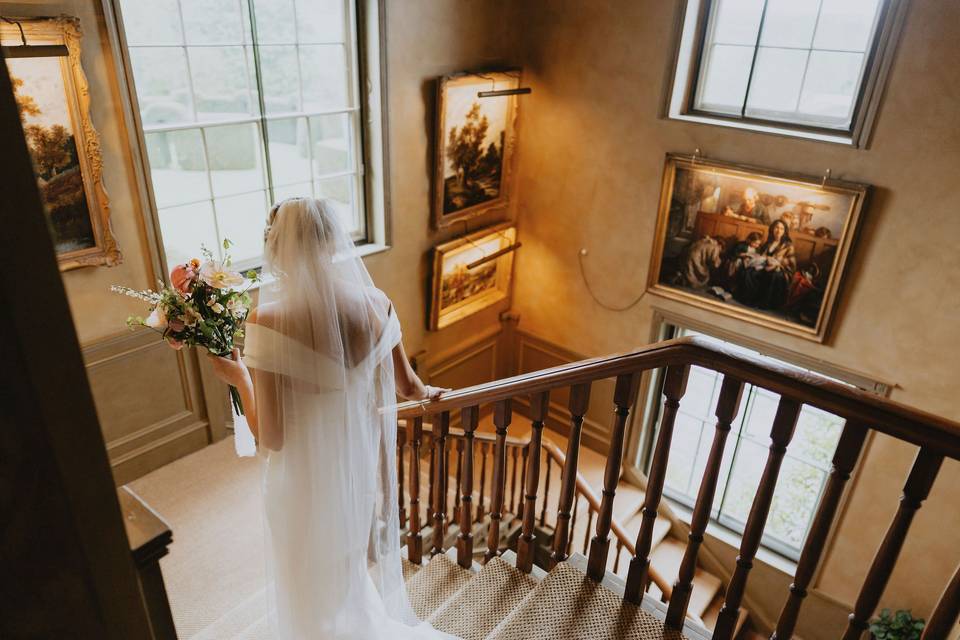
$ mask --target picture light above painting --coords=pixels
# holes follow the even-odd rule
[[[779,172],[676,154],[667,154],[648,287],[652,293],[817,342],[826,340],[870,186],[864,184]]]
[[[515,128],[518,109],[518,95],[530,91],[520,87],[520,70],[457,74],[441,77],[438,82],[437,105],[437,124],[434,179],[433,220],[436,227],[441,228],[507,205],[510,199],[512,184],[512,158],[516,145]]]
[[[61,16],[54,18],[5,18],[0,24],[0,40],[7,55],[6,61],[43,202],[48,218],[61,271],[81,267],[120,264],[122,257],[111,229],[109,200],[103,185],[103,168],[99,138],[90,118],[90,96],[87,81],[80,62],[81,27],[78,18]]]

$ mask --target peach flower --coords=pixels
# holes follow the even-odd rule
[[[197,276],[197,270],[193,267],[192,264],[181,264],[176,266],[171,273],[171,281],[174,287],[183,294],[189,293],[191,284]]]

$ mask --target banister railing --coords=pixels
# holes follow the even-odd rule
[[[552,561],[567,558],[571,525],[581,495],[589,501],[590,526],[596,513],[596,530],[589,546],[588,576],[598,581],[603,576],[613,532],[618,549],[626,547],[632,556],[624,598],[637,603],[652,580],[670,600],[666,624],[676,630],[683,626],[691,581],[717,481],[726,438],[744,386],[749,383],[781,395],[780,405],[770,431],[770,450],[745,527],[738,556],[713,638],[731,639],[755,554],[760,544],[782,463],[804,403],[846,419],[830,474],[773,637],[791,638],[809,582],[821,559],[822,544],[834,520],[845,485],[859,457],[867,431],[874,430],[918,446],[919,453],[904,486],[899,509],[876,553],[850,617],[844,638],[858,638],[876,608],[892,572],[914,516],[931,489],[944,457],[960,459],[960,424],[888,400],[800,369],[741,352],[706,337],[688,337],[647,346],[629,353],[585,360],[450,392],[431,402],[406,402],[387,409],[408,420],[410,499],[408,546],[411,558],[420,558],[419,517],[412,512],[419,499],[419,453],[423,416],[432,415],[441,426],[453,411],[462,411],[463,438],[492,449],[494,468],[490,499],[493,521],[499,523],[505,502],[507,450],[518,445],[508,434],[513,399],[528,398],[533,441],[540,442],[550,391],[569,388],[570,429],[566,453],[544,443],[548,472],[544,477],[546,494],[550,466],[555,460],[562,470]],[[692,518],[689,542],[674,586],[651,572],[649,555],[653,528],[669,457],[673,419],[684,395],[687,373],[692,365],[723,373],[715,436],[704,472]],[[623,532],[612,516],[624,442],[626,421],[642,372],[666,367],[663,390],[664,406],[645,493],[641,527],[636,542],[628,545],[621,540]],[[577,470],[580,432],[593,382],[615,377],[614,416],[601,498],[580,490]],[[541,458],[538,453],[525,455],[521,479],[523,528],[518,546],[518,567],[529,572]],[[957,618],[959,590],[955,576],[931,616],[938,629]],[[460,488],[461,522],[471,522],[462,513],[471,509],[474,446],[464,446],[460,463],[466,469]],[[493,406],[497,433],[492,441],[475,433],[481,406]],[[450,430],[438,435],[434,466],[444,466],[445,442],[458,437]],[[463,566],[469,566],[470,540],[458,540],[458,559]],[[445,506],[439,499],[433,517],[443,526]],[[494,531],[490,531],[486,560],[496,555]],[[481,469],[481,510],[486,466],[485,454]],[[923,640],[936,638],[928,630]],[[546,495],[540,521],[546,513]]]

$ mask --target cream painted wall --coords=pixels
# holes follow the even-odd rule
[[[960,5],[952,0],[913,0],[869,150],[661,119],[660,113],[679,2],[641,1],[533,0],[523,4],[521,19],[525,78],[535,91],[522,102],[523,127],[519,145],[519,225],[524,248],[518,253],[514,309],[520,313],[520,328],[577,352],[593,356],[627,349],[650,340],[653,307],[660,307],[896,384],[893,399],[960,421],[960,344],[955,335],[960,309],[960,270],[954,238],[960,236],[955,189],[960,168],[960,50],[954,27],[960,23]],[[853,257],[830,342],[819,345],[649,296],[631,310],[619,313],[604,310],[592,300],[577,270],[577,250],[589,248],[586,270],[598,297],[614,306],[633,299],[645,288],[665,152],[691,153],[697,146],[708,157],[818,175],[832,167],[833,176],[877,185]],[[851,603],[896,505],[900,490],[915,450],[880,436],[873,442],[818,587],[828,596]],[[921,510],[883,603],[927,614],[960,559],[960,463],[947,460],[927,505]],[[784,596],[777,595],[770,608],[776,614]]]

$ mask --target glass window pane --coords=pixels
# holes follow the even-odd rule
[[[293,0],[254,0],[253,4],[255,13],[258,41],[262,44],[294,44],[296,40],[296,28],[297,18],[295,17]]]
[[[778,406],[779,396],[763,389],[753,387],[750,395],[747,419],[742,432],[765,444],[769,442],[770,433]]]
[[[212,204],[208,201],[181,206],[161,209],[158,214],[167,259],[169,267],[183,263],[194,257],[200,257],[201,245],[208,247],[217,255],[220,245],[216,233]]]
[[[764,0],[716,0],[713,8],[715,12],[713,19],[714,24],[712,42],[727,44],[755,45],[764,4]]]
[[[360,221],[354,206],[353,189],[354,177],[350,175],[316,181],[315,186],[315,193],[317,198],[323,198],[331,200],[335,210],[348,230],[357,231],[361,228]]]
[[[345,23],[344,8],[344,0],[296,0],[297,24],[299,42],[304,43],[335,43],[344,41],[344,27]]]
[[[794,547],[801,547],[814,512],[826,472],[803,462],[787,458],[782,465],[765,529],[765,533],[785,542]]]
[[[874,32],[877,15],[881,0],[823,0],[821,14],[813,44],[814,49],[824,49],[865,52],[869,47]]]
[[[809,48],[814,35],[817,20],[818,10],[821,0],[768,0],[766,12],[763,19],[763,28],[760,41],[761,46]]]
[[[351,154],[352,142],[350,136],[349,118],[347,114],[334,114],[309,118],[314,168],[314,175],[318,177],[334,173],[348,171],[352,168]]]
[[[267,121],[267,135],[270,153],[270,162],[272,178],[274,185],[283,185],[301,182],[309,182],[311,178],[307,118],[294,118],[288,119]]]
[[[183,38],[180,21],[180,14],[176,0],[152,0],[148,3],[141,0],[123,0],[121,5],[125,36],[129,46],[182,44]]]
[[[695,366],[690,369],[686,390],[681,401],[681,410],[699,418],[709,420],[712,415],[714,404],[713,400],[716,386],[721,376],[717,372]]]
[[[206,142],[208,163],[211,173],[214,195],[219,196],[248,192],[266,188],[262,158],[262,146],[257,123],[208,127],[204,131]]]
[[[210,198],[209,182],[206,169],[201,135],[199,130],[181,130],[165,132],[145,133],[145,138],[150,162],[151,176],[158,208]]]
[[[346,108],[351,106],[348,89],[346,60],[343,45],[305,45],[300,47],[300,65],[303,78],[304,111],[321,111]]]
[[[753,55],[753,47],[714,45],[705,61],[704,69],[701,76],[696,108],[707,109],[724,113],[740,114],[745,96]]]
[[[266,222],[267,208],[265,191],[215,199],[217,221],[221,239],[228,239],[233,243],[230,252],[235,262],[250,260],[260,257],[263,251],[263,234]]]
[[[691,473],[696,457],[703,428],[703,423],[699,420],[681,413],[676,417],[670,449],[665,484],[674,490],[687,495],[691,492],[690,483]],[[692,489],[694,497],[697,489]]]
[[[246,10],[246,0],[182,0],[181,7],[187,43],[200,45],[219,44],[239,44],[244,41],[242,12]]]
[[[264,95],[265,108],[267,113],[283,113],[300,111],[300,82],[298,70],[298,60],[295,46],[268,45],[259,47],[260,63]]]
[[[141,48],[130,48],[131,62],[133,69],[141,117],[144,125],[190,122],[194,120],[192,108],[185,53],[181,48]]]
[[[809,51],[761,47],[758,53],[747,102],[747,114],[770,112],[792,113],[796,110]]]
[[[755,496],[766,460],[767,448],[746,440],[741,440],[735,458],[725,496],[722,509],[723,513],[745,523]]]
[[[238,46],[230,47],[189,47],[190,66],[193,82],[197,115],[199,120],[220,120],[255,114],[256,110],[247,83],[247,69],[243,48]]]
[[[812,51],[799,108],[801,113],[813,116],[820,116],[819,120],[841,127],[849,126],[858,93],[864,58],[863,54],[817,51]]]
[[[790,445],[790,455],[802,458],[824,469],[829,468],[837,444],[842,431],[844,422],[841,418],[810,406],[806,405],[801,410],[795,434]]]
[[[275,197],[275,203],[288,198],[301,197],[313,197],[313,184],[310,182],[275,187],[274,191]]]

